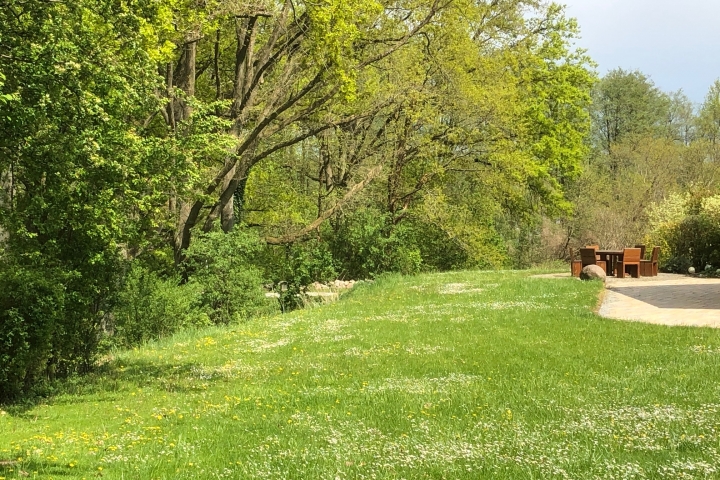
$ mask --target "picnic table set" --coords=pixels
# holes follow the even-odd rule
[[[647,259],[645,245],[637,245],[631,248],[615,249],[602,249],[597,245],[590,245],[580,249],[580,259],[576,260],[573,250],[571,248],[571,272],[573,276],[579,277],[583,269],[589,265],[597,265],[608,275],[623,279],[627,273],[634,278],[658,275],[658,264],[660,247],[655,246]]]

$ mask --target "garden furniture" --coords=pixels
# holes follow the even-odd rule
[[[613,275],[615,269],[614,267],[617,262],[622,261],[623,255],[623,250],[597,250],[596,253],[600,260],[606,261],[607,267],[607,271],[609,275]]]
[[[635,278],[640,278],[641,248],[624,248],[622,256],[622,260],[617,262],[615,266],[615,273],[618,278],[624,278],[627,267],[634,267],[634,275],[630,274]]]
[[[641,260],[640,273],[643,276],[658,276],[658,269],[660,248],[659,246],[655,246],[652,251],[650,260]]]
[[[588,248],[593,249],[597,251],[600,248],[599,245],[586,245],[585,249],[586,248]],[[596,253],[596,257],[598,260],[602,260],[601,259]]]
[[[581,260],[575,260],[575,252],[571,247],[569,250],[570,254],[571,268],[571,276],[575,277],[579,277],[582,270],[582,264]]]
[[[598,260],[595,249],[591,248],[580,248],[581,264],[581,270],[589,265],[599,265],[607,274],[607,266],[606,262],[602,260]]]

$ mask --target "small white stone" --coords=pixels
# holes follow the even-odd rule
[[[691,274],[695,274],[695,269],[694,267],[690,267],[688,270],[688,273]]]

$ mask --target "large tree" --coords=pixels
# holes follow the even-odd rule
[[[161,115],[175,137],[195,135],[193,110],[201,110],[206,116],[211,109],[224,123],[222,131],[229,146],[221,162],[204,154],[196,156],[197,177],[192,189],[181,185],[171,204],[177,219],[173,243],[177,260],[182,259],[182,251],[189,246],[194,226],[202,223],[207,231],[218,218],[224,230],[229,231],[236,222],[236,201],[243,199],[245,182],[254,167],[275,152],[289,148],[310,137],[337,126],[345,125],[368,113],[353,110],[328,112],[328,105],[352,101],[356,93],[356,79],[375,64],[392,55],[422,31],[452,0],[388,3],[359,1],[295,2],[289,0],[241,4],[218,1],[199,6],[193,2],[172,11],[182,28],[172,40],[177,46],[175,55],[164,65],[169,103]]]
[[[614,144],[620,141],[625,137],[630,135],[650,133],[664,125],[668,117],[669,100],[667,96],[656,87],[650,78],[638,71],[631,72],[620,69],[616,69],[606,74],[597,85],[594,92],[593,120],[595,139],[598,147],[606,153],[610,153]]]
[[[716,80],[709,90],[701,107],[697,120],[698,132],[700,136],[714,145],[720,143],[720,80]]]

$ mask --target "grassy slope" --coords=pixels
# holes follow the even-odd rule
[[[16,478],[21,471],[38,478],[89,478],[101,475],[108,479],[193,478],[471,478],[680,478],[717,478],[720,461],[720,333],[715,330],[672,328],[605,320],[593,315],[599,286],[570,280],[532,279],[525,273],[464,273],[388,279],[355,290],[338,304],[218,330],[182,335],[135,351],[118,354],[98,375],[67,386],[68,392],[47,403],[23,411],[6,407],[0,418],[0,460],[22,461],[0,467],[0,478]]]

